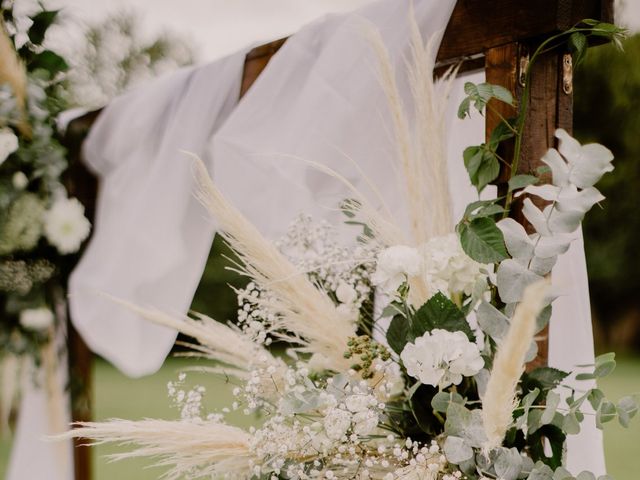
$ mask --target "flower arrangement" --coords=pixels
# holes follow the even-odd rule
[[[593,185],[612,168],[612,153],[600,144],[581,145],[563,130],[557,130],[558,149],[550,149],[543,159],[551,173],[551,184],[541,186],[537,175],[511,176],[507,198],[473,202],[455,228],[450,218],[442,124],[445,96],[451,75],[437,82],[432,81],[433,57],[413,24],[413,55],[409,74],[417,108],[414,129],[409,129],[385,50],[374,30],[370,35],[381,60],[381,74],[392,108],[410,227],[408,232],[372,207],[361,194],[341,205],[349,222],[365,226],[356,244],[341,246],[328,224],[315,224],[307,217],[298,218],[285,237],[273,245],[224,198],[208,176],[203,163],[196,161],[200,199],[221,226],[226,240],[237,255],[236,269],[251,281],[245,289],[238,290],[239,325],[226,325],[202,315],[181,318],[123,303],[151,321],[178,330],[198,341],[193,351],[217,363],[206,371],[235,379],[234,403],[218,412],[203,411],[203,387],[184,388],[184,374],[169,384],[169,394],[182,413],[179,420],[110,421],[105,423],[84,423],[65,435],[134,446],[119,457],[156,456],[160,465],[171,466],[166,478],[481,480],[566,480],[575,478],[562,466],[565,438],[580,431],[585,401],[593,407],[598,425],[616,418],[626,426],[637,411],[637,401],[630,396],[613,403],[596,387],[579,394],[563,382],[570,374],[549,367],[525,368],[537,353],[536,336],[549,320],[553,295],[547,276],[570,244],[586,212],[603,198]],[[498,127],[503,132],[495,144],[470,147],[464,154],[472,183],[480,190],[496,177],[497,143],[514,136],[517,144],[523,132],[519,117]],[[513,103],[510,93],[497,85],[468,83],[460,114],[466,116],[472,105],[482,112],[490,99]],[[620,34],[615,27],[590,21],[550,40],[542,49],[567,38],[601,33]],[[615,365],[613,355],[603,355],[576,378],[587,381],[607,374]],[[521,196],[532,233],[507,216],[514,197]],[[244,430],[227,422],[226,415],[234,409],[259,418],[253,427]],[[268,348],[273,341],[286,342],[288,356],[278,355]],[[547,202],[542,209],[530,200],[534,195]],[[578,479],[596,479],[592,473],[582,472]]]
[[[67,165],[65,152],[56,135],[56,117],[64,108],[61,83],[66,65],[64,59],[42,45],[47,29],[55,20],[57,12],[42,9],[29,18],[27,31],[23,31],[17,26],[26,23],[15,21],[12,6],[2,6],[3,21],[0,25],[0,346],[3,364],[3,398],[10,403],[0,407],[5,424],[14,391],[7,386],[16,384],[8,377],[17,375],[18,359],[31,359],[37,364],[48,360],[55,361],[56,356],[44,353],[50,348],[58,324],[66,313],[64,294],[67,275],[73,262],[72,254],[76,253],[89,234],[90,224],[84,214],[84,208],[76,198],[69,198],[61,177]]]

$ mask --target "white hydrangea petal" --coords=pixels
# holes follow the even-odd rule
[[[536,206],[533,203],[530,198],[526,198],[523,202],[523,213],[525,217],[532,225],[536,231],[540,234],[544,236],[550,236],[551,232],[547,224],[547,219],[542,211]]]
[[[556,149],[550,148],[541,159],[551,170],[552,174],[552,183],[557,186],[562,186],[566,185],[569,179],[569,167],[566,162],[561,156],[559,152]]]
[[[534,249],[534,245],[528,234],[526,232],[523,226],[511,218],[507,218],[500,220],[497,224],[498,228],[502,231],[507,249],[509,253],[513,258],[524,259],[528,260],[532,257]]]

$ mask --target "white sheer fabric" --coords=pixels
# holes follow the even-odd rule
[[[172,346],[176,335],[174,331],[150,324],[100,294],[105,293],[143,305],[153,305],[171,312],[186,312],[201,276],[214,234],[214,226],[193,196],[194,184],[189,157],[181,149],[203,155],[206,143],[236,105],[246,52],[240,52],[204,67],[185,69],[118,98],[101,113],[84,146],[85,157],[89,167],[101,178],[93,236],[88,248],[70,279],[70,308],[74,324],[92,350],[106,358],[126,374],[134,377],[151,373],[158,369]]]

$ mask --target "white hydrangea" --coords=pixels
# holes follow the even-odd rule
[[[8,157],[10,155],[18,149],[19,145],[18,139],[11,129],[4,127],[6,128],[0,128],[0,164],[4,163],[4,162]]]
[[[73,198],[69,199],[65,198],[61,198],[55,202],[49,210],[44,214],[44,232],[47,239],[62,254],[67,254],[76,252],[80,248],[81,242],[88,237],[91,227],[90,223],[84,215],[84,207],[77,199]]]
[[[373,284],[380,287],[386,292],[394,292],[407,278],[419,275],[422,269],[422,258],[417,249],[403,245],[395,245],[382,250],[379,255],[377,261],[376,270],[372,277]]]
[[[38,331],[46,330],[52,326],[54,322],[54,316],[51,310],[45,307],[39,307],[41,308],[30,309],[26,309],[20,312],[19,321],[20,325],[27,330]]]
[[[453,234],[432,238],[420,248],[423,260],[425,280],[430,287],[447,295],[462,294],[471,295],[478,281],[486,281],[486,273],[484,273],[484,266],[470,258],[463,250],[457,235]]]
[[[408,343],[401,353],[401,358],[408,374],[426,384],[443,388],[452,384],[458,385],[464,376],[472,376],[479,372],[484,365],[484,361],[476,344],[469,341],[468,337],[461,331],[451,332],[439,329],[435,329],[415,339],[414,343]]]

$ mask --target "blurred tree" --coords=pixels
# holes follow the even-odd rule
[[[600,209],[595,209],[585,218],[584,229],[592,303],[595,315],[602,327],[606,343],[618,347],[640,346],[640,257],[635,250],[640,242],[640,75],[640,34],[626,39],[623,52],[618,51],[612,44],[592,49],[576,73],[575,86],[574,128],[576,137],[583,142],[599,142],[610,148],[615,156],[615,171],[605,176],[598,186],[607,198]]]
[[[133,12],[123,11],[107,17],[103,22],[88,27],[85,36],[87,42],[82,42],[74,54],[67,56],[72,59],[68,78],[71,104],[88,108],[98,108],[107,104],[110,99],[126,90],[161,74],[192,63],[195,59],[192,47],[184,40],[169,32],[162,33],[154,40],[147,41],[142,38],[140,17]]]

